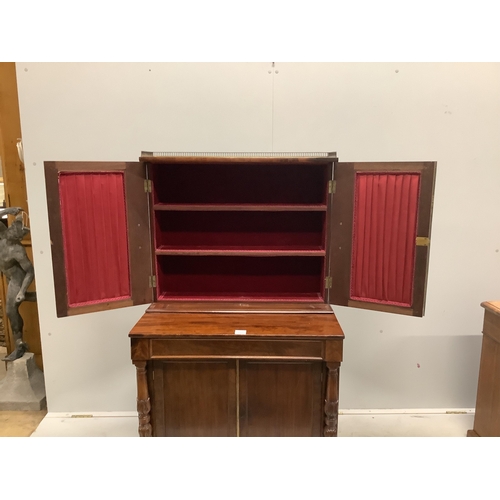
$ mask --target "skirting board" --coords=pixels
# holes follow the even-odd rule
[[[105,417],[134,417],[138,418],[138,414],[136,411],[120,412],[92,412],[48,412],[45,418],[82,418]]]
[[[442,415],[451,414],[475,414],[475,408],[431,408],[425,409],[419,408],[417,409],[349,409],[339,410],[339,415],[360,415],[377,414],[381,415],[386,414],[438,414]]]
[[[341,411],[339,417],[339,437],[465,437],[467,433],[473,426],[474,412],[470,409],[439,409],[351,409]],[[137,437],[139,420],[136,412],[66,412],[53,412],[46,415],[32,436],[39,437]]]
[[[447,408],[407,409],[349,409],[339,410],[339,415],[356,415],[395,414],[444,414],[474,414],[475,408]],[[82,418],[105,417],[138,417],[138,413],[134,411],[126,412],[48,412],[45,418]]]

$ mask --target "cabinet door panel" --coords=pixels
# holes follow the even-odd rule
[[[336,189],[332,202],[329,266],[333,285],[329,291],[328,303],[423,317],[424,309],[430,239],[432,207],[436,166],[435,162],[387,162],[383,163],[338,163],[335,173]]]
[[[219,437],[236,435],[236,363],[233,359],[219,361],[155,361],[153,366],[154,374],[154,391],[156,398],[152,401],[153,431],[155,436],[186,437]]]
[[[240,361],[239,377],[240,429],[240,435],[249,437],[266,436],[286,437],[307,436],[321,436],[322,406],[322,362],[274,362]]]
[[[60,317],[153,302],[153,291],[148,283],[152,270],[148,206],[148,194],[144,191],[145,167],[142,163],[112,162],[45,162],[45,172],[57,316]]]

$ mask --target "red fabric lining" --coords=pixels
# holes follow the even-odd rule
[[[170,248],[180,247],[221,248],[273,248],[324,248],[324,235],[325,213],[321,212],[194,212],[187,211],[171,212],[155,211],[157,248],[164,246]]]
[[[181,204],[203,204],[207,203],[228,204],[326,204],[326,185],[328,165],[323,163],[313,164],[296,164],[292,163],[280,164],[223,164],[211,163],[209,169],[206,164],[186,164],[153,165],[154,203]]]
[[[72,307],[81,305],[126,299],[131,297],[125,198],[124,177],[123,172],[61,172],[59,178],[59,186],[67,287],[68,305]]]
[[[409,307],[412,303],[415,256],[415,241],[417,228],[418,202],[420,183],[420,172],[399,172],[389,173],[357,172],[356,176],[350,298],[356,300]]]
[[[204,256],[179,256],[158,256],[157,260],[159,295],[172,296],[212,297],[217,296],[285,296],[289,297],[321,293],[322,286],[323,257],[266,257]]]

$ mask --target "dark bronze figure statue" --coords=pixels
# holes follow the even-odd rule
[[[24,226],[22,209],[18,207],[0,209],[0,217],[6,214],[11,215],[17,215],[14,221],[8,228],[0,223],[0,272],[5,275],[8,283],[5,310],[10,323],[15,344],[14,350],[2,360],[7,361],[13,361],[22,357],[29,348],[23,340],[23,331],[24,323],[18,309],[23,301],[36,301],[36,292],[28,292],[27,289],[34,279],[34,268],[26,253],[25,249],[21,242],[24,236],[30,231]]]

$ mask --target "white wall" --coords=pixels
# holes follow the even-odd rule
[[[213,64],[147,63],[113,64],[17,63],[17,71],[28,193],[49,411],[135,411],[135,372],[130,360],[128,332],[144,311],[146,306],[56,319],[43,167],[44,160],[137,160],[141,150],[209,151],[336,151],[342,161],[423,160],[438,161],[426,317],[413,318],[338,307],[334,309],[346,333],[345,358],[341,372],[341,408],[458,408],[475,406],[483,310],[479,302],[498,299],[500,276],[500,232],[493,216],[500,211],[500,64],[419,64],[277,63],[274,69],[269,63]]]

